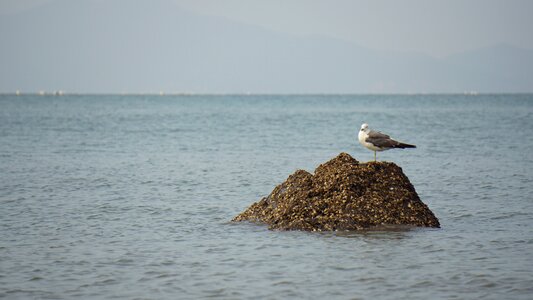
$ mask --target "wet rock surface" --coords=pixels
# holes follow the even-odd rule
[[[359,230],[381,225],[407,225],[433,227],[440,227],[438,220],[425,204],[420,200],[413,186],[400,167],[390,162],[377,162],[361,163],[345,152],[316,168],[314,175],[301,169],[289,176],[286,181],[274,188],[270,195],[255,203],[232,220],[268,223],[270,229],[289,230],[324,231],[341,230]]]

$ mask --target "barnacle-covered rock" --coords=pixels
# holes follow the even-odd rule
[[[253,204],[246,210],[234,218],[233,221],[247,221],[262,222],[268,224],[270,229],[320,231],[343,230],[357,230],[382,225],[407,225],[433,227],[440,227],[438,220],[425,204],[420,200],[413,186],[400,167],[390,162],[378,162],[360,163],[347,153],[342,153],[333,159],[318,166],[313,174],[300,169],[288,177],[286,181],[274,188],[270,195]]]

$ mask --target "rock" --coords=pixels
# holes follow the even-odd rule
[[[299,170],[288,177],[286,181],[274,188],[270,195],[255,203],[232,220],[268,223],[270,229],[289,230],[324,231],[341,230],[359,230],[381,225],[407,225],[433,227],[440,227],[439,221],[429,209],[419,198],[413,186],[400,167],[390,162],[378,162],[360,163],[347,153],[343,153],[316,168],[314,175],[304,170]]]

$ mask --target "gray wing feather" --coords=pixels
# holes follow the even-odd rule
[[[388,139],[390,139],[390,136],[382,133],[378,131],[371,130],[368,134],[368,137],[371,138]]]
[[[392,148],[398,145],[400,143],[396,141],[391,139],[387,136],[387,138],[381,137],[370,137],[366,138],[366,141],[378,147],[388,148]]]
[[[397,141],[390,138],[390,136],[382,133],[378,131],[375,131],[371,130],[368,135],[366,139],[366,141],[378,147],[385,148],[395,148],[416,147],[413,145],[405,144]]]
[[[397,142],[391,139],[389,135],[384,134],[378,131],[371,130],[368,134],[368,138],[367,136],[366,141],[378,147],[389,148],[394,147],[394,145],[398,143]]]
[[[416,146],[396,141],[396,140],[391,139],[389,135],[384,134],[378,131],[374,131],[372,130],[368,133],[368,137],[364,140],[378,147],[383,148],[416,148]]]

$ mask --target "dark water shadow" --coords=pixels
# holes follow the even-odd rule
[[[279,233],[285,236],[288,234],[293,235],[300,235],[299,234],[311,237],[324,238],[343,238],[354,239],[389,240],[396,240],[408,238],[415,236],[417,232],[425,232],[442,230],[439,228],[419,227],[411,225],[380,225],[361,230],[333,231],[320,231],[280,230],[268,230],[268,226],[260,222],[248,222],[250,221],[236,222],[231,221],[222,223],[224,226],[236,226],[240,227],[244,226],[254,231],[263,232]]]
[[[419,227],[408,225],[381,225],[373,227],[367,229],[354,231],[337,231],[333,232],[333,236],[343,238],[353,238],[358,239],[362,238],[366,239],[383,240],[391,240],[409,238],[413,236],[417,232],[424,232],[428,231],[439,230],[437,228],[433,228]]]

